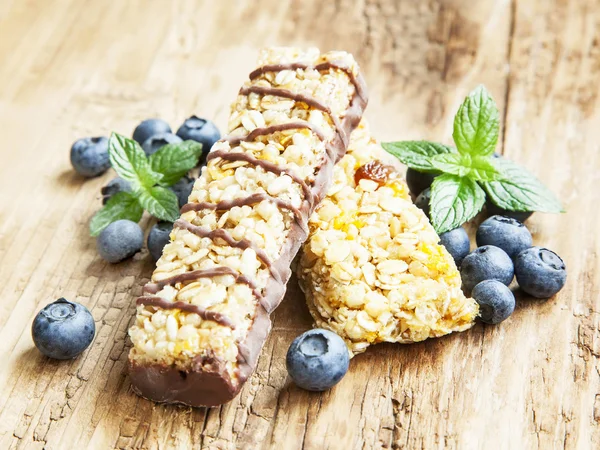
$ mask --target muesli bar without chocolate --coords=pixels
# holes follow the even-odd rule
[[[382,342],[412,343],[470,328],[478,312],[477,302],[463,295],[460,275],[452,257],[439,242],[439,238],[424,213],[411,202],[406,185],[394,168],[389,165],[391,158],[371,136],[364,121],[353,133],[346,155],[334,169],[334,179],[327,196],[309,219],[310,235],[303,248],[297,271],[300,284],[305,293],[309,309],[318,326],[334,331],[346,341],[351,355],[362,352],[370,345]]]
[[[160,402],[182,403],[193,406],[214,406],[232,400],[252,372],[271,325],[269,315],[280,302],[291,273],[290,264],[308,234],[308,219],[329,188],[334,164],[344,155],[351,132],[358,125],[367,102],[364,84],[353,56],[343,52],[320,53],[317,49],[272,48],[261,52],[258,69],[251,73],[233,105],[228,126],[230,134],[214,146],[174,229],[149,283],[138,301],[136,320],[129,332],[133,345],[129,357],[132,386],[139,395]]]

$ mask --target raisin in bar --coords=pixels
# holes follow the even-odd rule
[[[301,288],[305,293],[309,309],[318,326],[334,331],[346,341],[351,355],[364,351],[369,345],[384,342],[410,343],[470,328],[478,312],[477,302],[463,295],[460,275],[451,256],[439,242],[439,238],[424,213],[411,202],[405,183],[391,164],[393,158],[383,150],[371,136],[365,123],[361,123],[352,135],[347,154],[334,169],[334,179],[327,195],[309,220],[310,235],[303,248],[297,271]]]
[[[215,406],[233,399],[255,368],[259,353],[271,328],[270,314],[283,298],[292,260],[308,235],[308,219],[330,186],[334,164],[344,155],[351,132],[358,125],[367,101],[364,84],[352,55],[342,52],[321,53],[316,49],[273,48],[261,52],[258,69],[253,71],[233,104],[228,127],[230,134],[214,146],[173,231],[149,283],[137,301],[137,317],[129,332],[133,345],[129,355],[130,374],[134,390],[143,397],[160,402],[182,403],[193,406]]]

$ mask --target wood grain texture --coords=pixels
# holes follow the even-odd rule
[[[3,139],[0,192],[0,448],[230,448],[327,449],[392,448],[595,449],[600,447],[600,198],[600,103],[600,3],[596,0],[360,0],[239,0],[219,1],[3,0],[0,4],[0,118]],[[343,49],[354,53],[364,69],[372,93],[367,115],[376,134],[381,140],[422,138],[449,141],[452,116],[464,95],[478,83],[484,83],[496,98],[503,117],[501,151],[528,167],[562,197],[569,214],[561,216],[536,214],[529,222],[536,241],[564,255],[570,275],[566,288],[546,303],[520,296],[516,313],[500,327],[478,325],[468,332],[409,346],[380,345],[353,359],[350,372],[336,388],[323,394],[303,392],[288,380],[284,359],[289,342],[312,323],[293,279],[284,302],[274,315],[274,330],[262,353],[257,372],[233,403],[211,410],[156,405],[133,395],[125,369],[129,342],[125,335],[134,313],[134,297],[153,270],[147,250],[125,263],[112,266],[101,261],[87,232],[88,219],[100,206],[99,190],[113,175],[85,181],[71,171],[67,151],[75,138],[118,131],[128,133],[140,119],[158,115],[176,125],[193,112],[225,125],[229,105],[262,46],[274,44],[316,45],[323,49]],[[61,296],[86,304],[96,319],[97,336],[91,348],[73,362],[55,362],[39,355],[30,338],[31,321],[41,306]]]

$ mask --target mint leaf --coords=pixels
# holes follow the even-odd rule
[[[197,165],[202,152],[202,144],[191,140],[187,140],[182,143],[165,145],[149,157],[150,166],[153,171],[162,174],[162,178],[158,183],[163,186],[169,186],[174,184],[182,178],[186,173]]]
[[[430,161],[433,167],[442,172],[453,174],[460,176],[466,176],[471,170],[467,160],[461,157],[461,155],[457,153],[445,153],[447,154],[435,155]]]
[[[464,154],[487,156],[491,155],[496,147],[499,133],[499,114],[498,109],[493,99],[484,86],[480,85],[473,91],[469,95],[460,107],[455,117],[454,122],[453,138],[459,153]]]
[[[504,178],[500,170],[495,166],[494,161],[488,157],[475,156],[471,158],[465,155],[465,158],[470,158],[470,171],[468,177],[478,181],[491,181],[500,180]]]
[[[439,171],[431,164],[431,158],[437,155],[445,154],[455,152],[455,149],[442,144],[424,141],[401,141],[397,142],[390,142],[381,144],[386,151],[396,157],[404,164],[411,168],[421,172],[435,172]]]
[[[155,217],[161,220],[173,222],[179,217],[179,208],[177,196],[169,189],[157,186],[152,188],[142,190],[139,194],[139,201],[143,208]]]
[[[432,186],[430,206],[430,215],[433,226],[439,234],[453,229],[461,225],[474,217],[482,208],[485,202],[485,192],[480,188],[476,182],[468,178],[450,174],[444,174],[435,178]]]
[[[121,135],[113,132],[109,140],[109,158],[112,166],[119,176],[130,182],[134,191],[137,191],[141,188],[150,188],[162,179],[162,175],[153,171],[150,166],[143,150],[137,142]]]
[[[500,170],[503,176],[502,180],[483,182],[482,184],[492,201],[499,207],[513,211],[536,211],[552,213],[559,213],[565,211],[556,196],[548,189],[533,175],[525,169],[514,162],[504,159],[500,159],[494,162]]]
[[[111,223],[118,220],[125,219],[137,222],[141,219],[143,212],[142,207],[135,196],[128,192],[119,192],[110,198],[104,207],[97,212],[90,221],[89,227],[91,236],[96,236]]]

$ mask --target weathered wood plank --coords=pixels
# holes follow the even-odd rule
[[[595,448],[600,446],[600,290],[597,173],[600,166],[597,95],[600,78],[599,4],[593,0],[511,0],[470,2],[465,0],[257,1],[129,1],[33,0],[1,3],[0,9],[0,114],[4,145],[0,184],[0,359],[0,448],[402,448]],[[112,266],[101,262],[86,231],[89,218],[99,206],[99,189],[111,176],[84,182],[70,171],[67,154],[71,141],[83,135],[128,132],[142,118],[160,115],[175,125],[193,112],[225,124],[229,102],[253,64],[259,47],[275,43],[340,48],[353,52],[364,67],[372,96],[367,116],[381,140],[421,138],[449,141],[452,115],[466,92],[483,82],[495,97],[505,119],[502,152],[523,163],[561,195],[569,212],[565,217],[538,215],[531,220],[535,240],[565,255],[570,280],[562,294],[544,303],[523,299],[512,319],[499,327],[478,326],[463,334],[409,346],[381,345],[354,359],[349,374],[334,390],[321,394],[304,392],[289,382],[285,368],[286,346],[312,323],[293,280],[284,303],[274,315],[274,332],[265,347],[256,374],[231,404],[210,410],[155,405],[132,394],[125,369],[128,344],[125,333],[133,316],[133,299],[153,267],[145,251],[129,263]],[[32,345],[28,329],[37,309],[60,295],[88,305],[97,321],[97,337],[91,348],[76,361],[59,363],[42,358]]]

